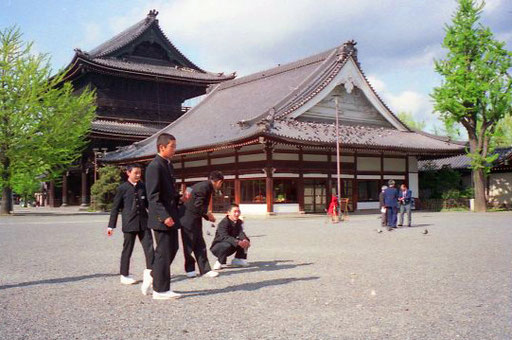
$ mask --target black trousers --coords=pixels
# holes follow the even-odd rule
[[[159,230],[153,230],[154,246],[154,258],[152,274],[153,278],[153,290],[156,292],[162,293],[170,290],[170,274],[171,252],[173,246],[177,240],[177,230],[167,230],[163,231]]]
[[[202,221],[200,217],[193,219],[192,223],[188,223],[188,225],[184,225],[181,230],[182,240],[184,249],[185,267],[185,272],[190,272],[195,271],[195,263],[197,262],[200,274],[203,275],[211,270],[207,256],[207,249],[202,230]],[[192,255],[194,252],[195,260]]]
[[[238,246],[234,247],[231,243],[224,241],[216,244],[210,249],[212,253],[216,256],[221,264],[226,264],[227,257],[235,253],[235,258],[242,259],[246,259],[247,255],[245,251],[242,247]]]
[[[125,276],[129,275],[130,260],[133,250],[136,239],[138,237],[143,248],[145,256],[146,264],[146,269],[152,269],[154,257],[153,243],[150,229],[145,229],[137,232],[124,232],[124,237],[123,248],[121,256],[120,267],[120,274]]]
[[[171,265],[179,249],[179,233],[177,229],[171,228],[170,232],[171,236],[170,248],[169,252],[170,256],[170,263]]]

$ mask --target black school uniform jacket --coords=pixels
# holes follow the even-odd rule
[[[210,201],[214,189],[211,181],[208,180],[197,183],[191,187],[192,189],[191,196],[189,200],[185,203],[185,211],[184,216],[182,219],[184,227],[191,227],[197,219],[202,217],[208,220],[207,214]]]
[[[111,228],[116,228],[117,221],[119,212],[122,211],[122,232],[135,232],[144,230],[147,226],[148,217],[147,210],[148,204],[146,192],[144,184],[140,181],[135,185],[127,181],[119,186],[116,193],[110,215],[110,218],[108,226]]]
[[[145,176],[146,180],[146,189],[148,197],[148,207],[149,213],[148,224],[148,228],[159,230],[170,230],[163,222],[169,217],[173,219],[175,224],[171,228],[180,228],[178,208],[179,196],[175,188],[174,170],[171,164],[165,159],[157,155],[147,167]]]
[[[220,242],[228,242],[234,247],[238,246],[238,241],[249,239],[246,235],[243,230],[243,223],[240,219],[235,222],[231,221],[227,216],[219,222],[215,236],[211,246],[211,248],[215,245]]]

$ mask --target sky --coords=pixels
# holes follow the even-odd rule
[[[359,61],[370,82],[394,113],[405,112],[412,113],[416,120],[427,122],[427,131],[441,124],[432,110],[430,95],[433,88],[441,83],[441,79],[434,71],[433,60],[442,58],[446,51],[440,46],[445,35],[444,26],[449,24],[457,6],[456,0],[203,0],[177,0],[173,1],[155,0],[44,0],[0,0],[0,30],[15,24],[23,31],[25,40],[34,42],[35,51],[49,54],[55,71],[69,64],[76,48],[88,51],[145,17],[150,9],[157,9],[160,26],[176,47],[199,67],[212,72],[237,72],[238,77],[306,57],[340,45],[353,38],[357,43]],[[512,51],[512,0],[487,0],[481,20],[482,24],[491,28],[498,40],[506,42],[506,48]]]

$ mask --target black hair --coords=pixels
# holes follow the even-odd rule
[[[166,133],[160,133],[162,134],[158,135],[156,143],[157,152],[160,152],[159,147],[161,145],[165,147],[169,144],[170,141],[175,141],[176,139],[173,135]]]
[[[130,172],[134,169],[132,168],[137,168],[142,169],[142,166],[140,164],[134,163],[132,164],[130,164],[126,166],[126,171],[128,172]]]
[[[209,175],[209,179],[213,181],[217,181],[222,180],[220,181],[224,180],[224,175],[219,171],[212,171]]]
[[[230,204],[228,211],[228,212],[232,210],[234,208],[239,208],[239,205],[235,203],[231,203],[233,204]]]

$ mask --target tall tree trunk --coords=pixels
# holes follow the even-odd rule
[[[474,208],[475,212],[486,212],[485,184],[485,177],[483,168],[472,169],[473,184],[474,192]],[[471,133],[468,129],[469,137],[469,144],[471,153],[477,153],[481,154],[482,150],[478,149],[478,143],[475,132]]]
[[[485,212],[487,204],[486,205],[485,188],[485,178],[483,169],[480,168],[472,171],[473,180],[474,186],[475,202],[474,208],[476,212]]]
[[[2,188],[2,199],[0,209],[0,215],[9,215],[13,208],[12,205],[12,189],[6,186]]]

